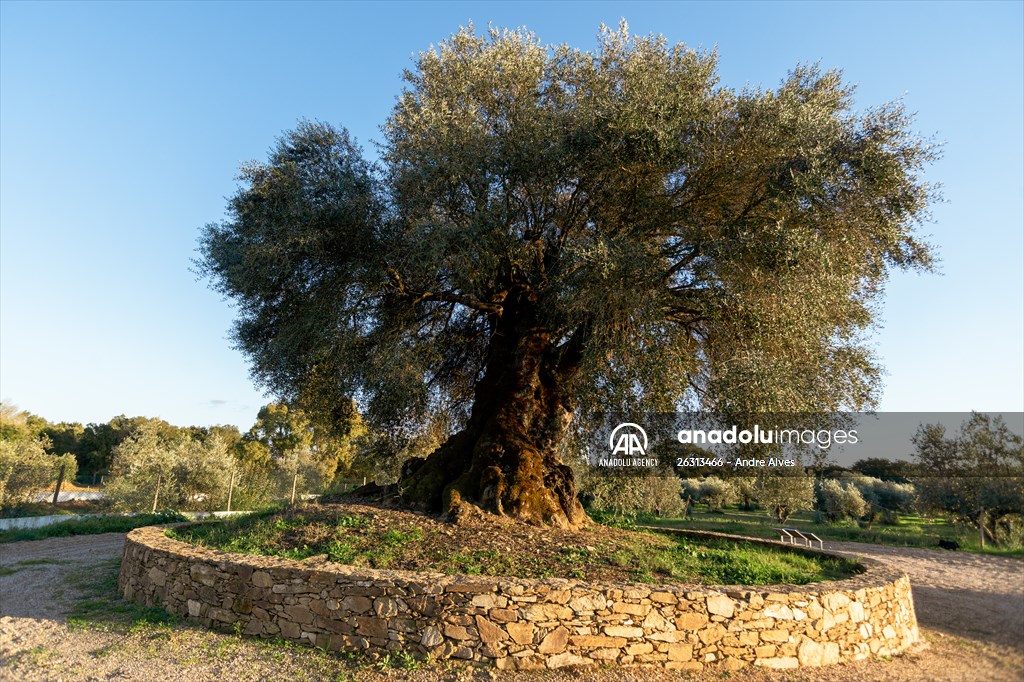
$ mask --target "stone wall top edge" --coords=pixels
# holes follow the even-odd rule
[[[215,566],[224,565],[247,567],[256,570],[287,570],[292,578],[311,577],[316,574],[332,573],[354,582],[397,582],[437,585],[458,593],[458,586],[489,587],[492,592],[502,587],[514,585],[526,588],[572,589],[602,592],[609,590],[638,590],[652,592],[724,594],[736,597],[776,593],[797,594],[811,594],[829,592],[853,592],[863,589],[882,588],[906,577],[904,572],[864,557],[855,557],[865,570],[861,573],[842,580],[823,581],[801,585],[780,584],[766,585],[708,585],[693,583],[586,582],[575,579],[557,578],[534,579],[499,576],[457,575],[439,573],[354,567],[327,561],[311,565],[302,561],[271,556],[242,554],[193,545],[166,536],[167,525],[136,528],[128,533],[126,542],[173,557],[201,561]],[[848,559],[853,557],[797,547],[798,552]],[[793,549],[788,545],[769,540],[755,542],[785,549]],[[745,537],[720,534],[711,535],[747,541]],[[174,524],[179,527],[192,524]],[[694,535],[707,535],[701,532]]]

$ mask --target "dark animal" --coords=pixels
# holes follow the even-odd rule
[[[940,539],[938,542],[938,546],[943,549],[952,550],[958,550],[960,546],[958,542],[954,540],[950,540]]]

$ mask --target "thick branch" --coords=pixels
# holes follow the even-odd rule
[[[414,290],[409,287],[401,276],[394,268],[388,267],[387,272],[392,282],[392,288],[401,295],[411,300],[414,305],[427,301],[454,303],[476,310],[500,315],[503,311],[503,305],[481,301],[453,292],[444,291],[440,292],[435,292],[420,290]]]

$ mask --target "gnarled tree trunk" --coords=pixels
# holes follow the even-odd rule
[[[465,502],[475,503],[487,510],[538,525],[580,527],[588,520],[579,502],[571,468],[562,463],[556,449],[572,420],[572,398],[568,388],[579,360],[577,343],[555,346],[549,332],[535,324],[528,308],[517,306],[512,315],[507,304],[506,314],[497,320],[491,337],[485,374],[477,386],[473,408],[467,424],[424,460],[409,462],[398,485],[405,499],[451,513]]]

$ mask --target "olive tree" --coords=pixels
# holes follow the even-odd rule
[[[111,481],[106,488],[107,497],[112,500],[116,508],[128,511],[145,511],[154,507],[162,509],[220,509],[226,500],[232,471],[236,466],[233,449],[222,434],[213,433],[202,439],[189,437],[184,431],[166,432],[154,423],[142,424],[127,438],[114,448],[111,469]]]
[[[451,510],[465,500],[528,522],[573,526],[586,522],[570,469],[558,449],[574,417],[593,409],[702,407],[720,412],[799,412],[870,407],[877,396],[879,369],[864,339],[890,269],[931,267],[930,249],[914,235],[933,194],[919,174],[935,151],[910,131],[908,116],[898,104],[855,112],[852,89],[837,72],[798,67],[775,88],[734,89],[718,83],[716,54],[669,43],[661,36],[632,37],[624,25],[601,30],[595,50],[543,44],[527,30],[460,31],[418,56],[384,130],[379,163],[370,163],[344,129],[307,121],[282,136],[266,162],[245,164],[225,221],[204,228],[198,269],[238,307],[234,337],[264,388],[324,419],[356,398],[373,428],[413,430],[441,411],[451,416],[452,433],[429,457],[408,461],[397,489],[407,503]]]
[[[844,483],[834,479],[824,479],[819,484],[817,507],[828,521],[839,521],[848,518],[859,519],[869,511],[870,507],[862,495],[858,487],[848,481]]]
[[[77,470],[77,464],[73,454],[53,455],[46,452],[48,442],[44,439],[35,439],[27,438],[16,440],[0,438],[0,508],[15,506],[21,503],[30,502],[40,493],[57,480],[61,467],[65,467],[65,479],[73,480]]]
[[[793,514],[799,511],[809,510],[813,508],[815,501],[814,478],[797,472],[787,474],[763,474],[758,477],[755,484],[755,496],[758,504],[767,510],[773,522],[786,523]]]
[[[964,422],[958,433],[948,436],[942,424],[921,425],[913,439],[918,465],[914,483],[921,505],[926,509],[949,513],[954,519],[978,527],[980,545],[984,547],[986,536],[998,543],[997,527],[1003,518],[1017,520],[1024,511],[1024,438],[1009,429],[1002,418],[973,412],[971,418]]]

